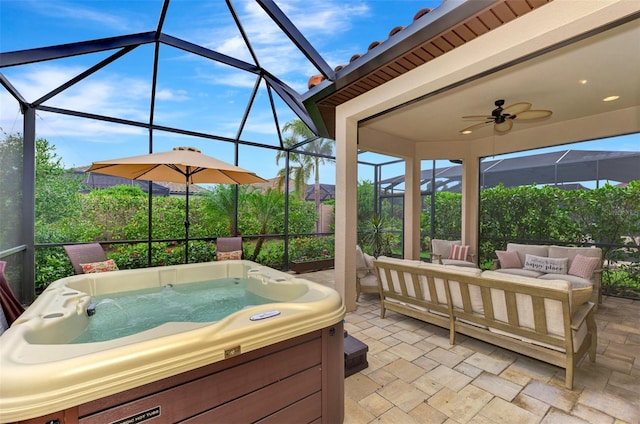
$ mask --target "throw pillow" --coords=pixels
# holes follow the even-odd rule
[[[463,245],[453,244],[451,247],[451,252],[449,256],[449,259],[457,260],[466,261],[468,253],[469,247],[468,245]]]
[[[568,258],[554,258],[544,257],[528,254],[527,253],[525,260],[524,269],[529,270],[557,274],[567,274],[567,270]]]
[[[108,260],[99,262],[87,263],[81,263],[80,266],[82,267],[83,273],[89,274],[90,273],[98,273],[102,272],[115,271],[119,270],[114,260],[110,259]]]
[[[236,251],[222,252],[218,252],[216,253],[216,257],[218,261],[229,260],[238,260],[242,259],[242,253],[241,249]]]
[[[588,280],[592,279],[596,266],[599,264],[600,259],[596,257],[590,257],[579,254],[577,254],[573,260],[570,268],[568,273],[571,275],[577,276]]]
[[[500,263],[500,267],[503,269],[514,268],[522,268],[522,264],[518,255],[517,251],[495,251]]]

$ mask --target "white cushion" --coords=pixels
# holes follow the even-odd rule
[[[530,254],[526,254],[525,257],[524,269],[529,270],[537,271],[545,273],[562,274],[567,274],[568,268],[568,258],[553,258],[538,256]]]
[[[543,275],[543,272],[522,269],[514,268],[510,268],[504,269],[501,268],[494,271],[497,272],[505,274],[516,275],[531,278],[537,278]]]

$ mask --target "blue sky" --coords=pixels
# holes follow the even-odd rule
[[[0,0],[0,51],[6,52],[150,31],[156,28],[163,0],[86,0],[82,1]],[[161,47],[155,123],[233,138],[237,134],[244,110],[256,80],[252,75],[212,63],[179,50]],[[365,52],[372,41],[386,39],[390,30],[399,25],[409,25],[417,11],[425,7],[437,8],[441,0],[325,0],[318,2],[303,0],[275,0],[277,4],[332,67],[347,63],[352,55]],[[143,122],[148,120],[153,46],[142,46],[63,93],[44,104]],[[36,136],[45,138],[54,145],[66,167],[86,166],[94,161],[148,153],[148,135],[146,130],[38,111]],[[253,62],[223,0],[173,0],[163,29],[164,33],[246,61]],[[234,0],[232,4],[239,16],[261,66],[301,93],[306,92],[308,77],[318,73],[253,0]],[[110,55],[101,53],[29,65],[19,68],[5,68],[1,71],[30,102]],[[266,90],[262,86],[240,138],[244,140],[276,146],[277,138]],[[195,146],[208,154],[233,163],[234,151],[232,143],[205,140],[156,131],[154,138],[154,151],[170,150],[173,146]],[[276,164],[274,151],[241,146],[239,166],[256,171],[263,178],[273,178],[284,163]],[[22,132],[22,116],[16,103],[0,88],[0,127],[4,133]],[[296,117],[276,98],[276,107],[280,127]],[[638,137],[627,137],[619,140],[612,148],[623,150],[638,150]],[[334,183],[333,167],[327,165],[322,172],[322,182]],[[402,171],[402,166],[385,171],[384,179]],[[359,178],[374,179],[366,166]],[[598,143],[593,142],[576,148],[599,149]]]

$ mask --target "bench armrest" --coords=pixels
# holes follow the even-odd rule
[[[589,314],[594,310],[595,304],[589,302],[582,305],[578,310],[574,312],[572,316],[571,327],[574,330],[578,330],[581,325],[585,320]]]

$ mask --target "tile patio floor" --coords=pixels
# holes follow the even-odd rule
[[[598,330],[597,358],[594,365],[585,358],[576,369],[573,392],[564,388],[564,369],[458,334],[456,346],[449,345],[447,330],[389,311],[385,319],[379,319],[379,302],[375,294],[362,294],[356,311],[347,314],[345,328],[351,335],[368,345],[368,368],[345,379],[345,424],[364,423],[396,423],[401,424],[424,423],[444,424],[537,423],[571,424],[584,423],[640,423],[640,302],[606,296],[596,315]],[[304,278],[334,287],[333,270],[304,274]]]

